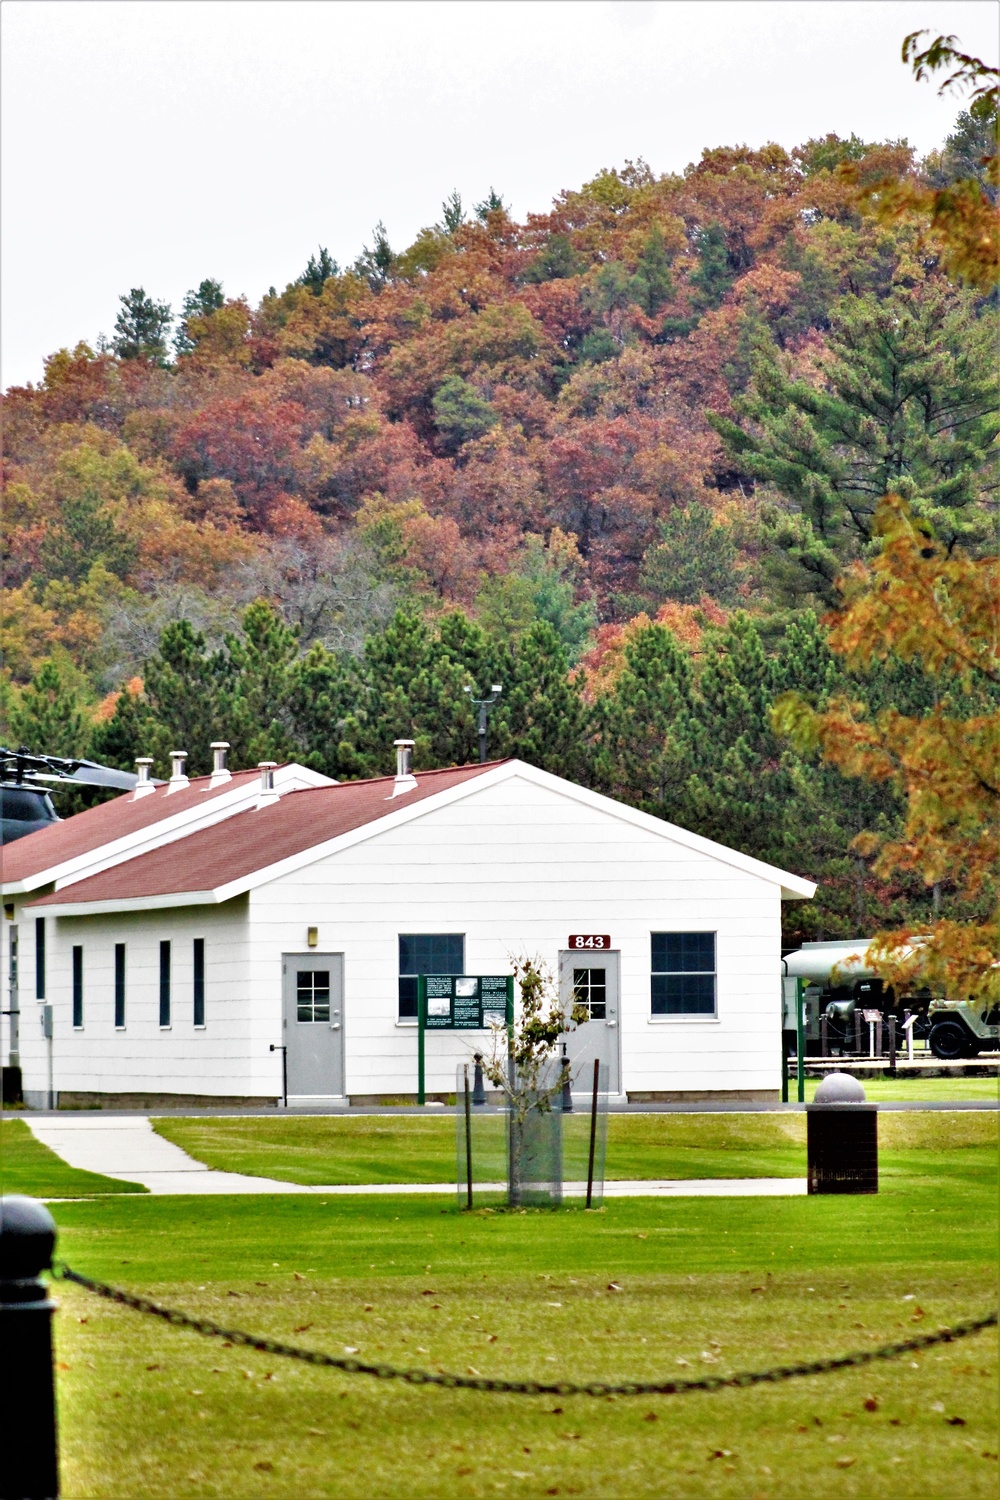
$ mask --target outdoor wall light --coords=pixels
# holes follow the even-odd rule
[[[310,948],[315,948],[318,944],[318,927],[312,926],[307,928],[307,943]]]

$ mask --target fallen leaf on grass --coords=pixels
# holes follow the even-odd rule
[[[546,1303],[547,1306],[555,1308],[562,1308],[562,1303],[558,1301],[551,1301]]]
[[[259,1461],[254,1464],[254,1470],[261,1472],[268,1472],[273,1471],[274,1464],[269,1461]]]
[[[962,1418],[959,1416],[953,1416],[946,1418],[947,1425],[962,1426],[966,1425],[966,1419]]]
[[[722,1458],[731,1458],[733,1454],[732,1450],[720,1449],[715,1449],[709,1456],[709,1461]]]
[[[466,1476],[472,1473],[472,1468],[468,1466],[462,1466],[455,1471],[458,1476]]]
[[[840,1468],[845,1469],[853,1465],[856,1461],[855,1457],[842,1456],[836,1460],[836,1466]]]
[[[643,1420],[651,1422],[658,1420],[658,1413],[654,1412],[650,1412],[644,1415]]]
[[[471,1376],[480,1377],[481,1373],[474,1367],[470,1365],[467,1368],[467,1373]]]
[[[360,1352],[359,1346],[343,1346],[345,1354],[352,1355]]]
[[[297,1326],[292,1330],[296,1334],[303,1333],[314,1326],[311,1322],[306,1324]]]
[[[297,1272],[293,1272],[293,1278],[298,1281],[304,1281],[307,1277]]]
[[[623,1289],[621,1285],[613,1281],[608,1284],[607,1290],[614,1292],[621,1292]]]
[[[307,1428],[307,1434],[315,1437],[322,1438],[326,1436],[326,1434],[323,1430],[312,1428]]]
[[[762,1286],[755,1286],[750,1288],[750,1293],[765,1293],[766,1288]]]
[[[72,1368],[70,1365],[64,1362],[59,1362],[57,1368],[64,1371],[68,1371]]]
[[[228,1297],[232,1297],[239,1298],[242,1294],[236,1291],[232,1290],[228,1290],[226,1294]]]
[[[871,1396],[866,1398],[863,1404],[864,1410],[871,1412],[878,1410],[879,1404],[877,1398]]]
[[[163,1367],[158,1363],[154,1363],[146,1366],[147,1371],[154,1371],[159,1370]]]

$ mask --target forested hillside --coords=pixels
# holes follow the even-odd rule
[[[394,250],[380,224],[353,265],[340,269],[320,247],[296,282],[252,304],[207,276],[175,314],[140,287],[125,294],[109,347],[62,349],[46,361],[44,382],[5,395],[6,571],[4,685],[12,738],[53,754],[88,753],[115,765],[184,747],[193,772],[207,769],[211,739],[231,740],[234,765],[294,756],[340,778],[389,772],[394,737],[413,736],[418,768],[474,758],[477,742],[467,686],[504,685],[490,722],[490,754],[520,756],[821,882],[816,902],[790,909],[788,936],[838,936],[948,908],[948,885],[880,881],[850,843],[863,829],[890,834],[901,814],[893,789],[847,778],[777,736],[769,710],[793,687],[819,707],[835,692],[919,711],[922,680],[891,657],[857,684],[827,646],[824,618],[841,606],[837,580],[849,563],[872,555],[875,504],[889,491],[902,496],[948,548],[978,555],[996,549],[997,299],[950,277],[915,220],[880,216],[873,184],[940,187],[978,177],[995,146],[995,116],[974,107],[937,154],[918,162],[906,143],[825,137],[794,149],[713,148],[682,175],[657,177],[639,160],[558,195],[550,211],[514,223],[497,191],[467,211],[456,194],[409,248]]]

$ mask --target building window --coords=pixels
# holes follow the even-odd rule
[[[196,937],[193,941],[193,1023],[195,1027],[203,1027],[205,1023],[205,939]]]
[[[74,1028],[82,1028],[83,1024],[83,947],[75,944],[72,948],[72,1011]]]
[[[573,968],[573,999],[574,1007],[581,1007],[587,1010],[589,1020],[606,1020],[606,980],[607,970],[603,968]]]
[[[330,971],[307,970],[297,972],[297,1021],[303,1023],[330,1023]]]
[[[651,1013],[655,1016],[694,1015],[716,1015],[716,946],[715,933],[705,932],[681,933],[652,933]]]
[[[171,945],[170,940],[160,941],[159,950],[159,1026],[164,1027],[169,1027],[171,1023]]]
[[[36,998],[43,1001],[46,997],[46,926],[44,918],[37,918],[35,922],[35,963],[36,985]]]
[[[464,974],[464,934],[399,934],[399,975],[398,1014],[400,1019],[417,1019],[417,977],[422,974],[459,975]]]
[[[121,1029],[125,1027],[126,948],[125,943],[117,943],[114,949],[114,1028]]]

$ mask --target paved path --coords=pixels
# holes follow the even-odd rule
[[[155,1132],[148,1117],[85,1115],[37,1118],[22,1116],[35,1137],[73,1167],[145,1186],[154,1195],[303,1193],[324,1195],[389,1194],[455,1194],[456,1183],[415,1184],[305,1185],[210,1169]],[[805,1194],[806,1179],[754,1178],[738,1179],[606,1181],[604,1191],[606,1197],[647,1196],[773,1196]],[[568,1196],[584,1196],[585,1183],[566,1184]],[[504,1184],[475,1184],[478,1191],[504,1191]]]

